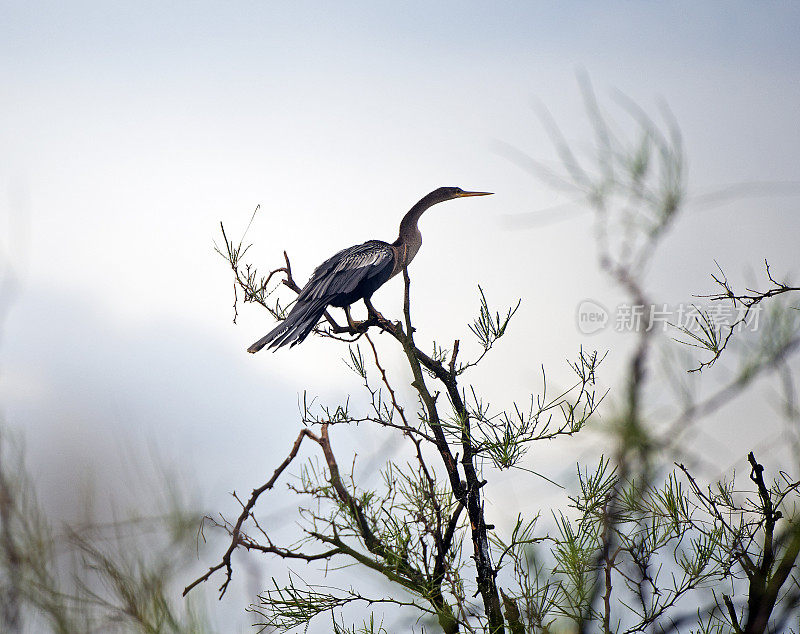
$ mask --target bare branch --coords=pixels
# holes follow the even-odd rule
[[[199,584],[205,582],[217,571],[225,567],[227,577],[219,589],[221,599],[229,585],[233,572],[231,564],[231,557],[233,552],[241,542],[241,529],[244,522],[250,515],[252,510],[261,494],[273,487],[282,473],[296,457],[303,439],[308,437],[320,444],[320,439],[307,428],[303,428],[298,435],[287,457],[275,470],[272,477],[263,485],[252,492],[231,532],[231,542],[220,563],[209,568],[208,572],[187,586],[183,591],[183,596]]]

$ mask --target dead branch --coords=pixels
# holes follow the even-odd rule
[[[273,487],[282,473],[296,457],[303,439],[307,436],[319,444],[320,440],[309,428],[304,428],[298,435],[287,457],[276,469],[268,482],[253,491],[237,520],[231,532],[231,542],[220,563],[212,567],[203,575],[187,586],[183,591],[183,596],[199,584],[208,580],[218,569],[226,568],[226,578],[219,590],[221,599],[230,583],[232,576],[231,555],[241,542],[241,528],[244,522],[250,515],[252,510],[261,494]]]

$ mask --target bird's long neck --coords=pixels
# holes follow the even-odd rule
[[[441,201],[439,197],[435,195],[438,192],[433,192],[424,197],[411,208],[405,215],[400,224],[398,239],[392,244],[401,250],[405,254],[405,264],[407,265],[416,254],[420,247],[422,242],[422,238],[418,226],[419,219],[424,212],[433,205]]]

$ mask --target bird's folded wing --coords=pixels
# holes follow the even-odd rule
[[[309,300],[332,296],[341,293],[350,293],[363,281],[380,274],[387,268],[392,269],[394,265],[394,251],[388,243],[373,240],[342,250],[321,264],[316,270],[299,295],[298,300]]]

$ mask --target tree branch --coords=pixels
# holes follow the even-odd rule
[[[320,439],[307,428],[303,428],[298,435],[287,457],[275,470],[270,480],[260,487],[253,490],[249,499],[245,505],[231,533],[231,542],[220,563],[212,567],[203,575],[187,586],[183,591],[183,597],[196,586],[208,580],[218,569],[226,568],[226,578],[219,590],[221,600],[231,580],[233,572],[231,564],[231,555],[240,543],[241,528],[244,522],[250,515],[252,510],[261,494],[273,487],[282,473],[295,458],[304,438],[308,437],[318,443]]]

